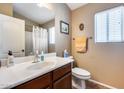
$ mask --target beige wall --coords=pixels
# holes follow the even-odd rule
[[[55,13],[55,24],[56,36],[56,40],[55,38],[56,42],[55,40],[56,43],[55,48],[58,56],[62,56],[64,49],[67,49],[70,54],[71,54],[71,11],[66,4],[62,3],[53,3],[55,4],[51,4],[51,10],[52,8]],[[64,34],[60,32],[60,20],[62,20],[70,24],[70,26],[69,35]]]
[[[72,38],[76,36],[83,35],[81,34],[85,34],[88,36],[92,36],[93,38],[92,40],[89,40],[88,47],[88,52],[84,54],[76,53],[75,50],[74,46],[74,42],[72,39],[72,53],[76,61],[78,66],[82,68],[87,69],[90,73],[91,71],[92,79],[93,79],[100,82],[110,85],[117,88],[124,88],[124,51],[124,43],[94,43],[94,15],[97,12],[107,9],[117,6],[121,5],[123,4],[113,4],[109,3],[111,4],[88,4],[83,7],[80,8],[72,12]],[[84,31],[80,32],[78,27],[80,23],[84,23]]]
[[[0,3],[0,13],[10,16],[13,16],[13,9],[12,4],[2,3]]]
[[[51,27],[55,26],[55,19],[54,19],[52,20],[51,20],[48,22],[41,25],[39,26],[43,26],[41,27],[48,29]]]
[[[25,20],[25,31],[29,31],[32,32],[32,29],[33,25],[39,26],[40,25],[36,22],[32,21],[32,20],[27,18],[22,15],[15,12],[13,12],[13,17],[19,18],[20,19]]]

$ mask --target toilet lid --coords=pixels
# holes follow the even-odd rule
[[[73,68],[72,71],[72,73],[74,73],[78,75],[85,76],[90,76],[90,73],[87,71],[83,69],[79,68]]]

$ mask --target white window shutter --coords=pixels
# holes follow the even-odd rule
[[[122,37],[124,43],[124,7],[122,7]]]
[[[122,5],[121,7],[117,7],[109,10],[98,13],[95,15],[95,42],[123,42],[124,40],[124,8]]]
[[[109,40],[109,42],[121,42],[122,40],[122,21],[121,23],[122,18],[121,13],[122,15],[121,10],[121,8],[116,8],[118,9],[114,9],[110,11],[109,10],[108,19],[108,23],[109,21],[108,26],[109,30],[108,28],[109,34],[108,32],[109,36],[108,34]]]
[[[99,13],[101,14],[97,14],[95,17],[95,37],[96,35],[95,41],[98,42],[106,42],[107,40],[107,13]]]

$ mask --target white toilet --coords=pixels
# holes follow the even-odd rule
[[[86,88],[85,81],[86,80],[90,79],[91,77],[90,71],[89,73],[87,70],[86,70],[76,67],[72,69],[72,84],[73,88],[81,89],[85,89]]]

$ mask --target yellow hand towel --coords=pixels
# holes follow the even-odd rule
[[[87,51],[87,37],[85,36],[80,37],[82,36],[78,37],[76,37],[75,40],[75,47],[77,52],[84,53]]]

